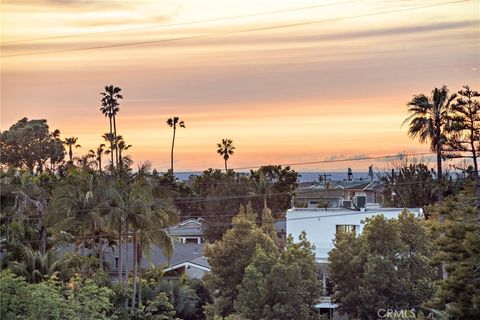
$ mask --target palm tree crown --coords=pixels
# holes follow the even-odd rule
[[[227,166],[227,162],[231,155],[233,155],[235,147],[232,140],[225,138],[227,139],[222,139],[222,143],[217,143],[217,149],[218,147],[217,153],[222,156],[225,162],[225,168],[226,172],[228,171]]]
[[[90,149],[89,152],[90,155],[95,158],[95,160],[97,163],[97,165],[99,172],[102,172],[102,155],[105,154],[105,144],[101,143],[96,149],[97,150]]]
[[[182,128],[185,128],[185,124],[183,120],[180,120],[180,118],[176,116],[168,119],[167,119],[166,123],[171,127],[173,128],[173,135],[171,151],[171,171],[173,174],[173,154],[175,141],[175,137],[177,125]]]
[[[69,153],[69,161],[72,162],[73,162],[73,154],[72,147],[79,148],[82,146],[78,144],[77,145],[78,138],[76,137],[69,137],[62,141],[64,145],[66,145],[67,146],[69,150],[68,155]]]
[[[430,149],[437,153],[437,173],[438,179],[442,179],[442,165],[443,147],[446,143],[446,128],[450,117],[452,101],[456,98],[456,94],[449,96],[449,91],[445,85],[441,89],[435,88],[432,92],[431,98],[423,94],[415,95],[408,104],[410,116],[403,123],[409,123],[409,128],[408,133],[413,138],[418,138],[420,142],[425,143],[430,140]]]

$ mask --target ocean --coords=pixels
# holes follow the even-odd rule
[[[299,172],[300,176],[299,182],[310,182],[319,181],[319,176],[322,175],[327,174],[327,180],[333,180],[337,181],[347,179],[347,171],[343,172]],[[181,173],[175,173],[175,175],[180,181],[184,181],[188,179],[192,175],[198,175],[201,173],[185,173],[179,172]],[[353,176],[354,180],[364,180],[368,179],[368,172],[353,172]],[[244,172],[247,174],[248,172]]]

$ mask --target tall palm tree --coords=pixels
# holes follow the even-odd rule
[[[420,142],[425,143],[430,140],[430,147],[431,151],[436,152],[437,158],[437,177],[439,181],[443,179],[442,166],[443,149],[447,141],[446,137],[448,124],[451,112],[451,105],[456,97],[456,94],[449,96],[449,91],[445,85],[441,89],[436,88],[432,91],[431,98],[423,94],[414,95],[411,101],[408,103],[410,116],[406,118],[403,124],[409,122],[409,128],[408,133],[413,138],[418,138]]]
[[[109,85],[104,88],[105,91],[101,93],[102,97],[101,102],[103,106],[99,109],[105,116],[109,118],[110,132],[113,136],[113,140],[110,140],[111,151],[111,155],[112,167],[114,162],[113,154],[114,146],[114,142],[117,136],[116,121],[116,115],[119,111],[119,104],[118,100],[123,98],[122,94],[120,94],[121,88],[111,85]],[[118,166],[118,151],[116,151],[116,163]]]
[[[228,159],[229,161],[230,156],[234,154],[234,151],[235,147],[232,140],[225,138],[227,139],[222,139],[222,143],[217,143],[217,149],[218,147],[217,153],[223,157],[225,164],[225,168],[226,172],[228,171],[227,164]]]
[[[82,146],[78,144],[77,145],[78,137],[69,137],[62,141],[64,145],[66,145],[68,148],[69,159],[70,163],[73,163],[73,154],[72,147],[79,148]]]
[[[90,155],[92,155],[97,163],[100,174],[102,171],[102,155],[105,154],[105,144],[101,144],[94,150],[90,149],[89,152]]]
[[[165,251],[166,255],[170,255],[173,249],[173,245],[172,240],[165,230],[173,219],[161,205],[158,199],[155,198],[154,191],[153,180],[149,172],[150,166],[148,163],[140,166],[131,186],[128,193],[126,205],[127,211],[126,219],[132,227],[133,241],[133,287],[131,303],[132,308],[136,307],[137,283],[137,278],[139,266],[139,256],[141,259],[141,253],[144,249],[148,254],[151,243],[155,243]],[[151,229],[155,229],[155,232],[150,232]]]
[[[173,175],[173,166],[174,148],[176,132],[177,125],[182,128],[185,128],[185,124],[183,120],[180,120],[180,118],[176,116],[168,119],[167,119],[166,123],[171,127],[173,128],[173,136],[171,150],[171,171]]]

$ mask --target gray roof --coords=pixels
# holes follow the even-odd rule
[[[174,237],[189,236],[193,236],[202,237],[203,235],[203,224],[202,219],[189,219],[169,228],[169,234]]]
[[[155,245],[153,245],[150,251],[150,260],[148,257],[147,252],[143,252],[143,255],[141,263],[141,268],[149,269],[152,265],[156,267],[166,267],[188,261],[196,260],[198,258],[203,258],[203,249],[205,244],[186,243],[184,244],[175,242],[172,256],[169,259],[159,247]],[[115,267],[115,258],[118,257],[118,247],[106,248],[104,257],[105,261],[109,266],[112,272],[115,272],[114,265]],[[128,243],[128,245],[122,245],[123,261],[124,265],[128,261],[129,268],[131,271],[133,263],[133,243]],[[69,252],[73,252],[76,250],[72,244],[58,248],[59,254],[63,255]],[[87,249],[83,250],[83,254],[89,254],[90,250]],[[82,248],[77,251],[80,255],[82,252]],[[124,258],[127,257],[127,250],[128,252],[128,260]]]
[[[208,268],[210,268],[210,266],[207,259],[203,256],[199,257],[198,257],[192,260],[187,261],[189,262],[198,265]]]
[[[152,265],[156,267],[166,267],[194,259],[203,256],[203,252],[204,244],[200,244],[188,243],[184,244],[175,242],[172,256],[169,259],[159,247],[155,245],[151,248],[149,259],[146,251],[145,253],[144,251],[140,267],[148,269]],[[115,247],[113,251],[109,248],[105,255],[105,260],[109,262],[111,266],[114,266],[115,257],[118,257],[118,249]],[[128,259],[130,266],[133,259],[133,243],[129,243],[128,246],[123,245],[123,259],[125,262],[126,250],[128,247]]]

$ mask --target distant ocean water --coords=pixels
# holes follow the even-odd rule
[[[300,182],[310,182],[319,181],[319,175],[327,174],[327,179],[332,180],[342,180],[347,179],[347,172],[299,172],[300,176]],[[353,176],[354,180],[360,180],[360,179],[364,180],[368,179],[368,172],[353,172]],[[183,181],[188,179],[192,174],[190,173],[176,173],[175,175],[179,180]]]

